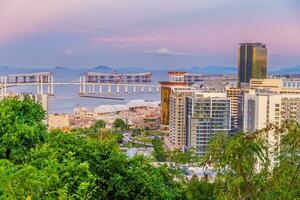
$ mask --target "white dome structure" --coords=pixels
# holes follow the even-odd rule
[[[117,112],[129,110],[129,107],[127,105],[123,105],[119,104],[121,105],[114,105],[112,106],[114,110],[114,112]]]
[[[95,113],[109,113],[114,112],[114,110],[113,106],[109,105],[103,105],[99,106],[96,108],[94,110]]]
[[[147,107],[158,107],[160,103],[160,101],[149,102],[145,102],[147,101],[140,99],[136,99],[138,100],[132,100],[128,102],[128,103],[124,105],[125,104],[111,105],[101,105],[94,109],[94,112],[98,114],[102,114],[111,113],[125,111],[127,111],[131,109],[129,108]]]
[[[126,105],[112,105],[114,106],[108,105],[101,105],[94,109],[94,112],[98,114],[101,114],[110,113],[124,111],[129,110],[129,107]]]
[[[160,103],[160,101],[155,101],[151,102],[146,102],[148,107],[159,107]]]
[[[127,106],[130,108],[142,107],[146,107],[147,106],[147,102],[145,102],[145,101],[141,99],[136,99],[138,100],[132,100],[127,103]]]

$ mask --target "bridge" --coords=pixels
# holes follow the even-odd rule
[[[80,80],[79,84],[80,86],[79,91],[79,95],[83,96],[87,94],[94,94],[99,93],[97,94],[101,95],[106,91],[107,94],[111,95],[113,90],[117,94],[123,93],[127,94],[130,92],[135,93],[138,91],[142,93],[146,92],[151,93],[160,91],[160,86],[158,85],[149,84],[135,83],[129,82],[131,83],[104,83],[99,79],[94,78],[90,78],[89,74],[88,76],[82,75],[84,76],[80,76]],[[96,90],[96,86],[97,88],[97,93]]]
[[[82,75],[82,76],[87,82],[92,83],[150,83],[152,74],[151,72],[138,73],[134,73],[120,74],[116,72],[112,73],[105,73],[91,72],[87,72]]]
[[[79,85],[79,95],[83,97],[96,95],[102,95],[106,94],[110,95],[124,93],[124,94],[141,92],[139,93],[155,93],[160,91],[160,85],[150,84],[148,78],[138,79],[127,81],[127,79],[122,79],[122,81],[114,81],[112,80],[108,81],[98,78],[103,75],[99,73],[86,73],[79,77],[79,82],[55,82],[53,73],[48,72],[41,72],[37,73],[15,74],[4,76],[0,76],[0,93],[2,97],[7,93],[7,88],[11,87],[20,86],[37,86],[36,94],[44,94],[44,87],[48,88],[46,93],[51,96],[54,95],[54,86],[67,85]],[[134,76],[140,77],[144,75],[146,76],[150,75],[147,73],[134,74]]]
[[[1,78],[1,83],[3,86],[4,91],[8,90],[6,89],[7,87],[25,85],[36,85],[37,87],[37,94],[43,94],[44,92],[43,86],[47,84],[48,88],[47,94],[50,95],[54,95],[54,77],[52,73],[48,72],[40,72],[38,73],[16,74],[12,74]]]

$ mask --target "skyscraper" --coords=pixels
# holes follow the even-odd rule
[[[241,86],[241,83],[249,83],[251,78],[261,79],[266,78],[267,70],[267,49],[265,44],[259,43],[240,43],[240,46],[238,52],[238,86]]]

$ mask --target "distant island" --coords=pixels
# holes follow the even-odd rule
[[[69,70],[69,68],[65,67],[58,66],[53,68],[56,70]]]
[[[278,70],[274,70],[270,71],[270,74],[300,74],[300,65],[297,66],[289,67],[282,68]]]
[[[102,65],[101,65],[94,67],[93,70],[106,71],[110,71],[114,70],[110,67]]]

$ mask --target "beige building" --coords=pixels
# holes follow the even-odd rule
[[[231,129],[234,130],[240,129],[242,126],[242,119],[241,121],[242,114],[242,108],[241,110],[242,102],[242,91],[240,88],[227,86],[225,89],[226,91],[227,97],[230,98],[231,102],[230,100],[231,118]]]
[[[70,122],[69,115],[67,114],[49,114],[48,117],[48,125],[49,129],[59,129],[68,128],[70,126]]]
[[[244,131],[253,131],[261,129],[265,127],[267,123],[274,123],[279,125],[283,122],[287,120],[297,120],[300,124],[300,94],[284,94],[268,93],[258,92],[253,90],[248,93],[244,95]]]
[[[186,98],[187,96],[191,96],[195,91],[188,87],[176,88],[178,87],[171,88],[172,91],[170,96],[169,109],[169,141],[171,145],[171,149],[180,148],[184,146],[186,146],[186,139],[185,118],[185,104]]]
[[[161,124],[167,126],[169,125],[170,117],[170,96],[172,92],[172,88],[176,87],[183,88],[188,86],[189,85],[188,82],[185,81],[185,72],[177,72],[173,71],[175,72],[169,72],[168,71],[169,81],[160,82],[161,88],[161,109],[160,113],[161,117]]]
[[[300,124],[300,94],[288,94],[268,93],[264,93],[253,90],[244,96],[244,132],[251,132],[265,128],[267,123],[270,123],[279,125],[288,120],[295,120]],[[273,145],[280,142],[279,137],[273,131],[269,131],[266,138],[270,147],[269,151],[271,156],[274,150]],[[257,170],[261,169],[260,168],[258,163]]]
[[[90,109],[86,107],[78,107],[74,108],[74,116],[77,118],[94,118],[94,110]]]
[[[250,82],[250,86],[249,84],[250,89],[264,89],[269,90],[273,92],[280,93],[295,93],[300,94],[300,81],[295,80],[283,79],[251,79]]]

